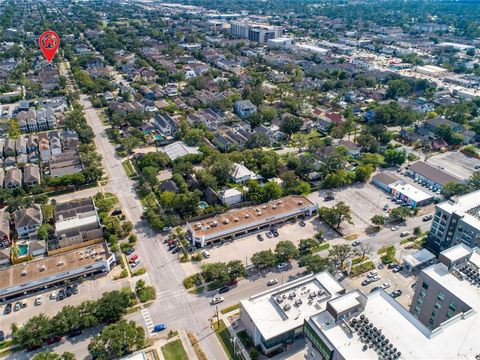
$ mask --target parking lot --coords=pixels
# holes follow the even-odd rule
[[[381,214],[387,215],[383,208],[386,203],[391,208],[396,206],[387,199],[388,194],[370,183],[359,184],[339,189],[331,190],[322,190],[313,193],[307,196],[311,201],[318,203],[320,207],[326,206],[331,207],[341,201],[345,202],[351,208],[352,214],[352,220],[354,224],[342,223],[342,232],[346,235],[363,233],[371,224],[370,220],[374,215]],[[324,199],[328,192],[332,192],[334,196],[334,200],[330,201],[325,201]]]
[[[70,305],[78,305],[86,300],[95,300],[101,297],[103,293],[114,290],[118,290],[124,287],[129,287],[129,283],[126,279],[112,282],[108,276],[92,280],[87,280],[78,286],[78,293],[70,296],[62,300],[58,300],[58,294],[56,299],[51,299],[50,296],[53,292],[57,294],[60,289],[65,289],[66,286],[49,289],[18,300],[14,300],[0,305],[0,330],[3,330],[7,337],[10,333],[10,329],[12,322],[20,326],[29,319],[34,316],[43,313],[50,317],[53,316],[61,310],[63,306]],[[27,306],[17,311],[13,310],[14,305],[19,301],[25,302]],[[11,303],[13,311],[9,314],[5,314],[5,307],[7,303]],[[41,295],[42,297],[42,303],[39,305],[35,305],[35,299]]]
[[[399,303],[407,309],[409,308],[414,292],[414,288],[411,287],[415,283],[416,279],[415,275],[410,274],[404,270],[396,273],[389,269],[386,266],[381,269],[375,269],[380,279],[365,286],[361,283],[367,278],[367,274],[351,279],[352,278],[347,278],[341,283],[349,289],[361,289],[366,294],[370,293],[371,290],[376,287],[382,287],[382,284],[388,283],[389,287],[384,290],[388,293],[390,293],[396,290],[401,290],[403,294],[396,298]]]
[[[300,226],[298,220],[294,223],[287,223],[277,227],[279,236],[268,238],[266,235],[266,230],[233,240],[233,241],[222,244],[216,244],[211,247],[207,246],[201,250],[208,250],[210,257],[202,261],[202,263],[221,262],[227,262],[231,260],[240,260],[250,265],[250,257],[256,252],[270,249],[274,250],[276,245],[279,241],[286,240],[292,241],[297,246],[301,239],[314,237],[314,236],[320,228],[323,231],[327,239],[334,236],[332,230],[327,227],[318,220],[318,217],[314,216],[305,220],[305,227]],[[181,265],[183,266],[187,274],[197,273],[199,264],[185,263]],[[260,241],[257,237],[258,233],[262,235],[264,241]]]
[[[460,152],[447,152],[441,154],[435,155],[429,158],[426,162],[432,165],[439,166],[448,172],[462,179],[466,179],[470,177],[474,171],[478,171],[479,169],[476,170],[475,167],[480,165],[480,160],[467,156]]]

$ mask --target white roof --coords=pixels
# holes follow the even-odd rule
[[[414,267],[422,265],[431,261],[437,257],[432,253],[426,249],[422,249],[410,254],[404,256],[402,260],[406,263],[412,267]]]
[[[98,222],[97,221],[97,216],[95,215],[89,215],[91,216],[80,217],[59,221],[56,222],[55,227],[56,232],[59,232],[74,228],[75,228]]]
[[[200,154],[199,148],[186,145],[183,141],[178,141],[161,148],[172,161],[176,159],[184,156],[190,154]]]
[[[469,316],[452,318],[439,328],[432,332],[422,324],[393,298],[382,289],[368,295],[368,299],[364,310],[361,314],[365,315],[374,326],[381,330],[383,335],[402,353],[400,359],[418,359],[422,360],[443,359],[473,359],[480,351],[480,343],[478,339],[478,331],[480,324],[478,312]],[[314,325],[319,328],[344,359],[379,359],[378,354],[372,349],[362,350],[364,344],[356,333],[350,336],[335,320],[327,310],[311,318]],[[480,298],[478,290],[465,281],[462,282],[455,278],[456,282],[463,284],[464,288],[469,287],[468,291],[477,293],[477,305]]]
[[[452,262],[454,262],[467,256],[471,253],[472,250],[466,245],[462,243],[454,246],[441,252],[442,255]]]
[[[448,201],[438,204],[437,207],[442,210],[450,214],[455,213],[462,217],[462,221],[471,226],[475,228],[480,229],[480,207],[480,190],[458,197],[455,201]]]
[[[242,195],[242,192],[235,188],[230,188],[232,189],[228,189],[221,192],[222,193],[222,197],[225,198],[233,197],[235,196]]]
[[[406,183],[402,181],[398,181],[394,183],[389,185],[392,188],[408,197],[410,199],[418,203],[429,199],[433,196],[416,187],[410,184]]]
[[[252,179],[256,179],[257,175],[252,171],[242,164],[237,164],[236,162],[233,166],[232,170],[231,175],[234,179],[240,179],[244,177],[249,177]]]
[[[243,300],[241,302],[242,307],[245,311],[265,340],[267,340],[285,332],[300,327],[303,323],[305,319],[321,311],[325,310],[327,301],[345,290],[327,271],[313,275],[307,276]],[[324,295],[313,298],[313,302],[309,303],[308,294],[320,291],[324,291]],[[302,299],[302,304],[299,306],[294,306],[295,300]],[[284,295],[287,297],[279,304],[276,299]],[[296,297],[289,300],[288,295],[294,292],[296,293]],[[284,304],[292,304],[289,310],[284,310]]]

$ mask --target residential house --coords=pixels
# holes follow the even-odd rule
[[[131,78],[135,81],[141,81],[149,83],[153,83],[155,82],[157,77],[155,72],[154,70],[143,67],[131,73]]]
[[[22,154],[27,154],[27,143],[26,138],[22,137],[24,136],[20,136],[16,139],[15,144],[16,153],[17,155]]]
[[[14,212],[14,220],[15,228],[19,238],[27,238],[32,235],[36,234],[43,221],[42,211],[40,205],[34,204],[27,208],[18,210]]]
[[[178,125],[176,121],[168,114],[166,113],[162,114],[160,113],[156,113],[154,119],[154,123],[156,127],[161,134],[165,136],[173,136],[177,130],[178,129]]]
[[[238,203],[242,202],[242,192],[237,189],[228,189],[219,192],[219,197],[222,204],[230,206]]]
[[[251,115],[256,114],[257,110],[257,107],[249,100],[242,100],[240,101],[236,101],[234,104],[234,109],[238,116],[242,118],[246,118],[250,116]]]
[[[74,174],[82,171],[83,169],[80,157],[77,150],[69,150],[64,152],[57,155],[52,155],[49,161],[50,176],[57,177]]]
[[[77,134],[75,130],[66,129],[61,131],[60,135],[62,142],[62,147],[63,151],[75,150],[79,148],[80,144],[80,142]]]
[[[50,145],[48,137],[49,136],[45,133],[41,133],[38,135],[39,143],[39,151],[42,162],[47,162],[50,160],[51,156]]]
[[[3,188],[4,186],[5,173],[3,169],[1,167],[0,170],[0,188]]]
[[[29,187],[31,186],[38,185],[42,182],[41,181],[40,173],[38,165],[34,164],[26,164],[24,168],[24,175],[23,179],[25,187]]]
[[[27,139],[26,147],[27,149],[27,153],[30,154],[36,152],[38,152],[38,137],[35,135],[29,135]]]
[[[62,153],[62,146],[60,138],[60,135],[58,131],[53,131],[48,133],[49,140],[50,144],[50,151],[52,155],[58,155]]]
[[[10,138],[8,138],[5,143],[4,152],[4,156],[6,157],[11,156],[15,156],[15,140]]]
[[[256,180],[261,179],[261,176],[257,175],[257,174],[250,170],[242,164],[234,163],[231,170],[230,175],[233,181],[238,184],[243,184],[250,180]]]
[[[359,146],[355,143],[349,140],[344,140],[342,139],[338,141],[338,145],[346,147],[348,150],[348,154],[355,158],[356,158],[360,155],[361,147]]]
[[[424,122],[423,127],[424,128],[430,132],[432,136],[435,135],[435,132],[438,127],[443,126],[449,126],[453,131],[454,132],[462,132],[465,128],[460,124],[444,118],[442,117],[435,117],[437,118],[427,120]]]
[[[5,188],[7,189],[11,189],[11,190],[19,188],[22,186],[22,173],[20,169],[16,168],[11,168],[6,171],[5,180]]]
[[[179,193],[180,191],[180,190],[177,184],[172,180],[166,180],[161,184],[159,188],[161,192],[167,191],[170,192],[175,193]]]
[[[0,209],[0,247],[6,247],[10,245],[11,244],[10,227],[10,213],[5,210],[7,209]]]

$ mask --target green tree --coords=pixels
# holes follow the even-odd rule
[[[471,175],[469,179],[468,184],[474,191],[480,189],[480,171],[476,171]]]
[[[356,181],[363,182],[364,182],[368,181],[374,169],[372,165],[360,165],[355,168],[355,177]]]
[[[47,240],[50,232],[51,230],[51,226],[48,224],[43,224],[39,227],[38,232],[38,236],[40,240]]]
[[[337,268],[343,268],[344,264],[346,260],[355,256],[359,253],[358,252],[348,244],[341,244],[339,245],[333,245],[329,250],[329,257],[330,257]]]
[[[290,138],[292,134],[293,134],[299,131],[300,131],[301,127],[302,127],[303,123],[302,119],[292,116],[287,116],[282,122],[280,126],[281,131],[288,135]]]
[[[332,272],[330,273],[335,273],[332,270],[333,265],[330,258],[325,258],[315,254],[311,254],[303,257],[302,257],[300,261],[306,266],[308,272],[318,273],[326,270]]]
[[[442,195],[447,199],[449,199],[454,196],[464,195],[470,191],[470,186],[466,184],[459,183],[449,182],[442,187],[441,194]]]
[[[405,221],[406,218],[412,214],[412,212],[411,208],[403,207],[398,207],[391,210],[389,217],[390,221],[397,222],[401,222]]]
[[[102,330],[101,334],[94,337],[88,346],[88,349],[93,359],[106,360],[118,358],[126,354],[140,349],[145,346],[145,333],[142,327],[137,325],[132,321],[120,320],[114,324],[108,325]]]
[[[385,217],[382,215],[374,215],[371,219],[372,224],[373,224],[378,228],[379,228],[385,224]]]
[[[81,318],[80,307],[70,306],[72,305],[67,305],[62,308],[60,312],[55,315],[52,320],[54,330],[57,335],[61,336],[70,332],[77,329],[81,328]]]
[[[299,252],[295,245],[290,241],[279,241],[276,246],[275,249],[275,253],[277,258],[277,262],[285,262],[291,259],[298,257],[299,253]]]
[[[405,150],[387,149],[385,152],[384,157],[385,163],[389,165],[402,165],[406,160],[407,156]]]
[[[75,355],[69,352],[64,352],[64,353],[60,355],[52,352],[43,352],[36,354],[33,358],[33,360],[75,360]]]
[[[98,320],[102,323],[110,323],[118,321],[122,317],[126,314],[126,310],[130,305],[130,292],[125,290],[119,291],[115,290],[104,294],[96,303],[95,315]]]
[[[206,281],[209,282],[212,288],[217,288],[225,285],[231,280],[228,266],[225,263],[218,262],[214,263],[202,264],[202,269],[203,275]]]
[[[319,217],[328,224],[336,229],[339,229],[342,222],[345,221],[353,225],[351,212],[351,208],[342,201],[340,201],[334,206],[330,208],[326,207],[321,207],[319,210]]]
[[[274,253],[269,249],[254,253],[251,258],[251,261],[253,265],[259,269],[262,269],[274,266],[276,262],[276,257]]]
[[[14,344],[18,345],[23,348],[32,348],[40,346],[46,341],[51,334],[53,330],[52,323],[50,319],[44,314],[40,314],[29,319],[22,327],[18,329],[13,339]]]
[[[228,273],[231,281],[236,279],[240,277],[245,277],[246,273],[245,267],[242,261],[238,260],[232,260],[227,263]]]
[[[311,254],[314,249],[319,246],[319,242],[317,240],[310,238],[306,238],[308,239],[301,239],[299,243],[298,248],[300,255],[304,255]]]

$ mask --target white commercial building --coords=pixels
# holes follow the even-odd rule
[[[326,56],[330,54],[330,50],[313,45],[309,44],[298,44],[293,47],[293,50],[299,53],[308,54],[310,54],[322,56]]]
[[[200,154],[199,148],[197,147],[190,146],[186,145],[183,141],[178,141],[161,148],[170,159],[172,161],[173,161],[178,158],[191,154]]]
[[[427,65],[423,66],[417,66],[416,68],[416,72],[426,75],[430,76],[434,76],[436,77],[446,73],[448,70],[444,68],[432,65]]]
[[[310,275],[266,291],[251,297],[240,302],[240,321],[253,341],[254,345],[260,347],[263,353],[267,354],[303,337],[303,325],[305,319],[325,309],[327,301],[337,297],[346,291],[329,272],[323,272],[315,275]]]
[[[391,194],[397,198],[403,201],[413,208],[420,206],[424,206],[432,203],[434,199],[433,195],[425,192],[419,188],[403,181],[398,181],[392,184],[388,184],[391,190]]]
[[[228,189],[220,192],[219,195],[221,202],[225,205],[233,205],[241,202],[242,200],[242,192],[237,189]]]
[[[283,38],[279,38],[269,39],[267,42],[267,46],[273,48],[289,48],[292,46],[293,40],[294,39],[290,38],[282,37]]]

